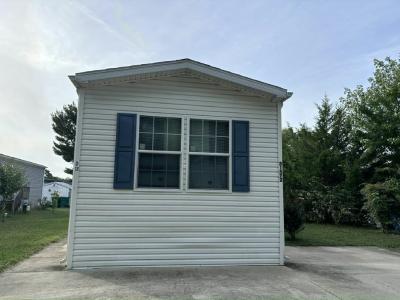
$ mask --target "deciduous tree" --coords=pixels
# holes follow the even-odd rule
[[[10,163],[6,163],[2,162],[4,163],[0,163],[0,187],[1,205],[2,222],[4,222],[5,215],[6,209],[6,201],[12,201],[15,194],[22,189],[26,181],[25,176],[22,170],[18,167]]]

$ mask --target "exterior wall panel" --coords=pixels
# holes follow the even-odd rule
[[[30,188],[28,201],[32,208],[38,207],[39,201],[42,197],[42,190],[43,186],[44,174],[45,167],[41,166],[28,162],[18,159],[7,156],[0,155],[0,162],[2,161],[11,163],[19,167],[24,172],[26,181],[26,186]]]
[[[248,95],[195,78],[181,76],[149,80],[127,85],[90,88],[85,89],[82,113],[83,117],[79,158],[79,172],[75,198],[76,214],[74,218],[71,252],[72,268],[116,266],[144,266],[274,264],[280,264],[280,214],[278,154],[278,123],[277,104],[261,97]],[[250,193],[200,191],[171,191],[113,190],[114,157],[117,113],[130,113],[197,118],[246,120],[250,122]],[[185,138],[182,147],[189,147]],[[187,123],[182,130],[187,131]],[[183,160],[184,170],[187,162]]]

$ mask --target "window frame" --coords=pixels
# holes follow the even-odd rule
[[[21,199],[24,200],[29,200],[30,192],[30,186],[24,186],[23,188],[22,186],[21,193]],[[26,195],[23,194],[27,193],[26,194]]]
[[[134,186],[134,190],[138,191],[173,192],[182,191],[184,190],[182,177],[183,171],[184,140],[184,117],[177,115],[166,114],[148,113],[137,113],[136,136],[135,155]],[[155,187],[138,187],[139,163],[139,153],[160,154],[171,154],[180,155],[179,182],[179,188]],[[140,120],[142,116],[156,117],[167,118],[176,118],[181,120],[181,138],[180,151],[174,151],[152,150],[143,150],[139,149],[140,125]]]
[[[232,193],[232,119],[228,118],[214,117],[216,118],[208,117],[187,117],[187,129],[186,140],[187,150],[184,154],[187,162],[186,167],[186,191],[193,193]],[[219,156],[228,157],[228,189],[211,189],[191,188],[189,187],[190,173],[190,155],[215,156]],[[213,152],[215,153],[207,152],[190,152],[190,124],[193,119],[197,120],[218,121],[228,121],[229,127],[229,136],[228,153],[223,153]]]

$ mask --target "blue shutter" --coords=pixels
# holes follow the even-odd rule
[[[233,137],[232,146],[233,171],[232,178],[232,192],[249,192],[250,190],[249,158],[249,121],[232,121],[232,133]]]
[[[115,150],[114,173],[114,189],[132,189],[134,181],[134,173],[136,142],[136,114],[118,113],[117,118],[116,145]]]

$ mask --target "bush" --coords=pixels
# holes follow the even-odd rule
[[[382,183],[368,184],[362,189],[362,193],[366,199],[366,207],[373,218],[374,218],[375,222],[381,226],[383,231],[386,232],[395,230],[400,232],[400,181],[393,178]]]
[[[60,199],[59,194],[57,191],[56,191],[55,191],[51,194],[52,200],[52,209],[54,214],[54,210],[58,207],[59,197]]]
[[[284,221],[285,219],[284,226],[286,231],[289,235],[291,240],[295,240],[297,233],[304,229],[305,215],[303,201],[300,197],[286,197],[284,205]]]
[[[363,201],[360,201],[361,196],[353,192],[348,190],[343,185],[329,186],[318,183],[316,180],[313,180],[307,190],[302,191],[301,195],[304,200],[304,205],[306,221],[311,223],[328,224],[333,224],[354,225],[359,226],[364,225],[368,225],[367,213],[365,209],[363,211]]]
[[[44,197],[41,199],[39,199],[39,204],[40,208],[44,210],[50,207],[52,207],[52,202],[51,202],[46,198],[48,197]]]

